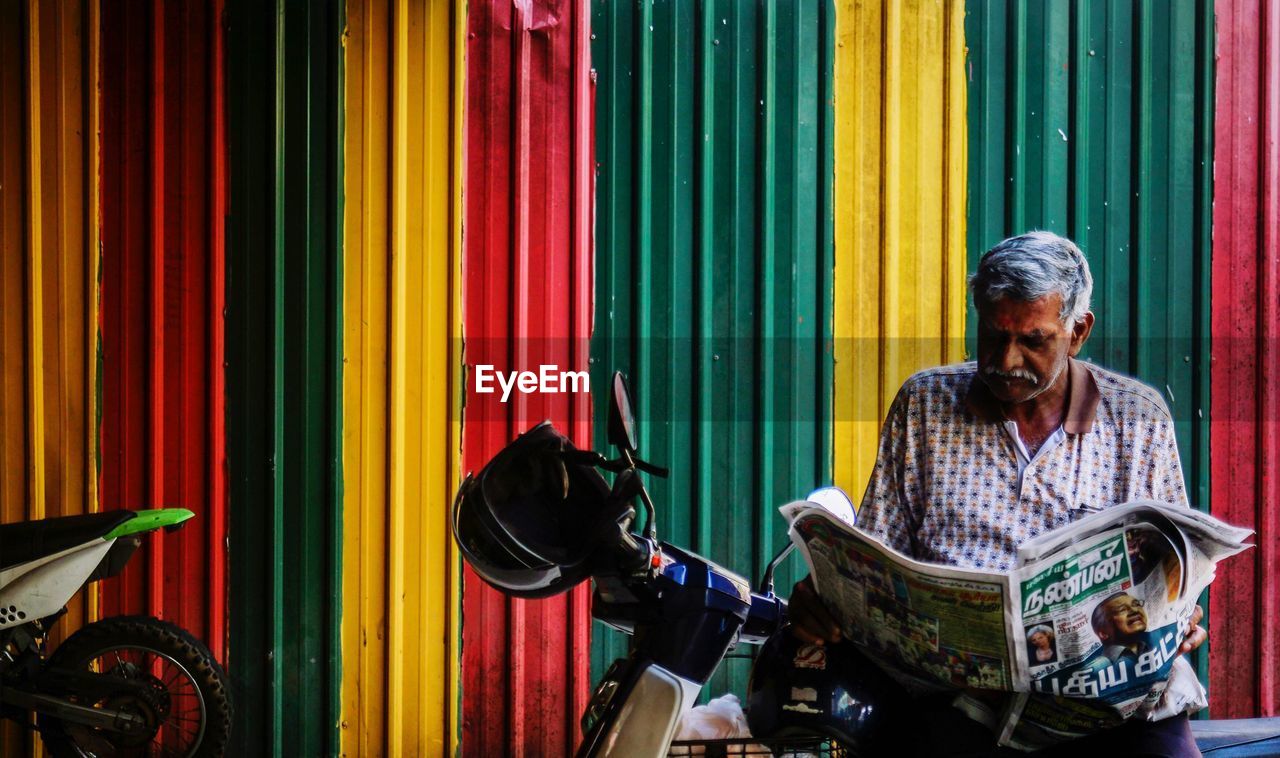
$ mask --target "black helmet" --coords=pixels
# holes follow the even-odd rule
[[[528,598],[546,597],[570,589],[588,576],[588,560],[596,544],[595,536],[610,490],[602,476],[591,466],[566,462],[563,453],[574,450],[573,445],[548,422],[543,422],[507,445],[475,476],[468,475],[458,490],[453,509],[453,532],[466,560],[485,581],[506,594]]]
[[[762,646],[752,670],[748,688],[747,716],[752,735],[762,739],[784,739],[788,737],[822,735],[861,755],[874,745],[891,713],[895,711],[903,695],[901,688],[850,643],[822,646],[803,643],[785,629],[776,633]]]

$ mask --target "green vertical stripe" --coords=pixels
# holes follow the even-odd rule
[[[816,325],[821,338],[819,348],[823,357],[819,364],[819,377],[815,391],[817,427],[815,431],[818,469],[831,479],[834,465],[834,428],[835,412],[834,397],[834,278],[830,273],[835,266],[834,249],[834,156],[835,124],[834,107],[835,25],[835,0],[824,0],[818,9],[818,35],[814,41],[818,52],[818,70],[821,79],[820,96],[817,104],[819,129],[812,148],[822,162],[815,179],[817,203],[812,211],[816,221],[816,239],[818,258],[814,275],[818,282],[818,292],[814,302]],[[798,214],[807,210],[797,202]],[[793,568],[793,576],[802,573]]]
[[[269,420],[273,405],[269,389],[273,381],[271,296],[274,290],[274,241],[272,233],[274,213],[275,9],[271,4],[232,0],[227,5],[227,115],[229,184],[226,263],[227,456],[230,476],[229,565],[229,672],[235,697],[237,714],[229,753],[258,756],[270,751],[274,700],[272,556],[273,514],[273,445]]]
[[[603,389],[613,368],[628,372],[636,398],[643,455],[672,469],[671,479],[651,481],[661,538],[693,549],[754,580],[787,538],[776,507],[830,481],[832,257],[831,140],[832,10],[825,0],[791,3],[672,0],[617,3],[594,2],[592,62],[597,70],[597,309],[592,347],[592,385]],[[598,624],[593,631],[593,671],[597,674],[625,650],[626,640]],[[708,688],[709,694],[745,690],[748,663],[729,660]],[[604,393],[597,392],[596,446],[605,445]],[[794,562],[779,572],[778,584],[788,588],[800,571]]]
[[[228,225],[228,419],[231,477],[231,588],[233,616],[229,657],[243,714],[234,739],[238,754],[323,755],[337,750],[339,650],[337,640],[340,401],[340,262],[338,252],[338,5],[282,0],[273,6],[233,2],[228,6],[228,88],[231,183]]]
[[[291,672],[286,669],[290,646],[285,637],[284,537],[286,533],[285,496],[285,479],[291,472],[292,461],[285,457],[285,425],[284,404],[281,399],[285,386],[284,364],[281,355],[285,339],[285,234],[283,226],[285,215],[285,196],[288,189],[285,166],[286,130],[290,124],[285,106],[287,89],[292,85],[285,64],[289,53],[286,8],[284,2],[276,2],[275,70],[274,177],[273,216],[272,323],[271,437],[272,441],[271,546],[271,677],[271,756],[282,756],[285,731],[291,731],[283,721],[286,680]]]
[[[329,660],[328,681],[328,723],[334,731],[333,753],[340,749],[342,681],[342,617],[343,505],[344,501],[342,436],[344,351],[343,340],[344,329],[340,314],[344,314],[344,262],[342,250],[344,209],[344,194],[341,190],[345,173],[345,109],[341,100],[345,87],[345,56],[334,50],[334,77],[333,96],[334,128],[331,141],[334,171],[331,180],[333,203],[330,219],[331,251],[328,275],[332,285],[329,302],[332,321],[329,331],[330,402],[328,411],[333,422],[328,474],[331,490],[332,506],[329,510],[329,594],[327,652]],[[335,29],[342,34],[346,29],[346,5],[343,1],[338,7]]]
[[[970,67],[968,251],[971,270],[984,251],[1007,236],[1038,227],[1074,238],[1088,256],[1095,280],[1093,309],[1099,319],[1084,355],[1108,368],[1135,376],[1161,391],[1174,415],[1185,478],[1193,505],[1208,511],[1209,272],[1211,237],[1214,18],[1210,0],[1014,4],[970,0],[965,24]],[[1202,680],[1207,680],[1207,654],[1196,660]],[[968,333],[971,347],[976,318],[970,305]]]
[[[1202,369],[1193,374],[1192,395],[1197,408],[1204,409],[1203,417],[1197,414],[1198,423],[1190,436],[1191,448],[1182,451],[1186,466],[1198,474],[1189,481],[1191,501],[1206,511],[1210,509],[1210,450],[1209,433],[1210,383],[1212,348],[1210,296],[1212,292],[1211,270],[1215,99],[1216,23],[1213,0],[1197,0],[1195,11],[1195,41],[1196,59],[1194,91],[1194,194],[1197,199],[1194,215],[1194,239],[1197,250],[1203,251],[1197,258],[1193,273],[1196,302],[1201,304],[1194,316],[1195,331],[1190,348],[1191,362]],[[1200,680],[1208,687],[1210,639],[1195,655],[1194,660]],[[1200,601],[1205,614],[1202,625],[1209,629],[1209,603],[1207,590]],[[1206,709],[1196,716],[1207,719],[1210,712]]]

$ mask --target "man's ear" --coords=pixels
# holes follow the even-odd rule
[[[1086,312],[1082,318],[1074,324],[1072,331],[1071,344],[1069,350],[1069,355],[1073,357],[1077,356],[1091,332],[1095,318],[1093,312]]]

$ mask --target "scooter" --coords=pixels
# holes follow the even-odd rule
[[[567,589],[589,573],[595,583],[592,616],[634,637],[628,657],[615,661],[593,692],[582,719],[584,739],[577,754],[581,758],[600,756],[666,756],[682,717],[696,704],[699,694],[730,649],[739,644],[762,644],[779,634],[785,622],[787,602],[773,592],[772,572],[790,550],[784,550],[772,561],[755,591],[744,577],[691,552],[658,539],[654,505],[638,473],[666,476],[667,471],[638,457],[630,397],[622,373],[614,373],[607,436],[620,455],[611,461],[597,452],[571,449],[556,453],[567,463],[616,473],[608,494],[593,504],[604,515],[604,529],[593,527],[587,569],[570,560],[533,580],[509,568],[492,565],[478,554],[499,534],[501,545],[488,553],[502,557],[551,555],[545,525],[525,522],[523,530],[499,524],[502,515],[464,507],[484,485],[468,475],[452,508],[454,532],[464,555],[483,578],[507,594],[540,598]],[[519,475],[501,474],[492,489],[509,492],[530,479],[558,480],[559,475],[538,477],[535,467],[522,467]],[[642,532],[633,533],[637,514],[631,502],[642,502],[646,517]],[[524,435],[556,434],[545,422]],[[535,521],[556,519],[553,511],[540,512]]]
[[[639,459],[630,396],[623,375],[615,372],[612,388],[608,432],[609,442],[621,453],[617,461],[604,460],[592,452],[579,459],[618,472],[609,498],[614,504],[640,499],[646,514],[644,535],[632,535],[623,529],[616,537],[613,567],[607,561],[593,575],[595,582],[592,609],[593,617],[634,637],[628,657],[615,661],[596,687],[581,721],[584,737],[578,756],[666,756],[681,718],[693,708],[702,689],[730,650],[739,644],[761,645],[783,628],[788,603],[774,593],[772,577],[775,568],[789,551],[785,550],[770,563],[759,586],[754,591],[745,578],[698,555],[658,539],[654,505],[638,474],[639,469],[664,477],[667,472]]]
[[[141,543],[142,535],[157,530],[174,531],[195,514],[183,508],[135,511],[121,510],[0,525],[0,715],[39,731],[45,746],[55,756],[124,756],[139,755],[222,756],[231,731],[232,705],[225,674],[206,646],[182,628],[147,616],[110,617],[81,627],[54,650],[48,650],[50,633],[73,595],[86,584],[119,574]]]

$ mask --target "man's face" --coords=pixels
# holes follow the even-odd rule
[[[1035,301],[1020,301],[1009,298],[979,305],[977,359],[979,374],[995,396],[1002,402],[1014,404],[1028,401],[1050,388],[1065,369],[1068,357],[1078,354],[1092,326],[1092,314],[1073,326],[1065,325],[1060,317],[1063,302],[1061,295],[1055,293]]]
[[[1127,594],[1122,594],[1107,601],[1104,606],[1108,618],[1114,631],[1114,639],[1121,640],[1132,637],[1147,630],[1147,617],[1140,603]]]

